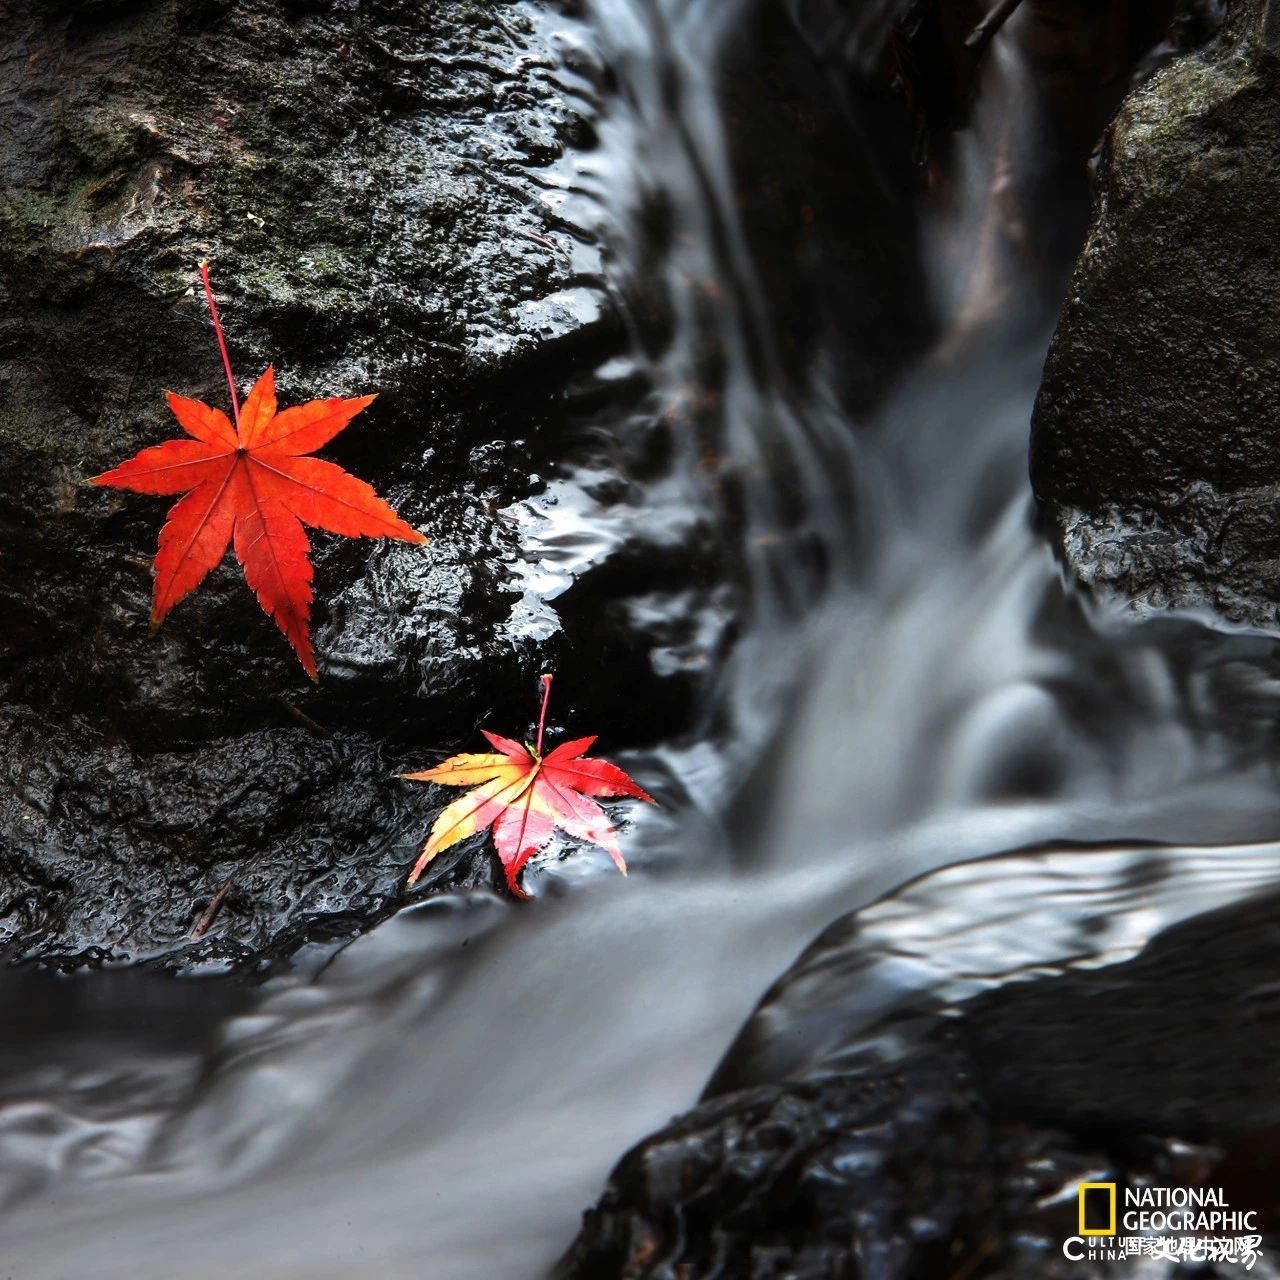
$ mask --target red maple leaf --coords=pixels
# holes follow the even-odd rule
[[[494,842],[505,871],[508,886],[517,897],[528,898],[517,882],[521,871],[530,858],[549,842],[557,826],[576,838],[604,848],[625,876],[626,868],[615,831],[606,813],[592,797],[628,796],[657,803],[622,770],[607,761],[584,757],[596,738],[592,736],[568,741],[542,757],[542,744],[552,676],[543,675],[544,693],[536,746],[531,747],[483,730],[495,753],[459,754],[428,770],[402,775],[406,779],[473,788],[441,811],[407,880],[411,888],[427,865],[439,852],[492,825]]]
[[[240,407],[205,263],[201,273],[230,389],[234,425],[224,412],[201,402],[166,392],[169,408],[190,437],[152,446],[91,482],[148,494],[186,494],[171,509],[159,537],[151,621],[152,629],[219,564],[230,544],[262,608],[276,621],[313,681],[317,676],[309,629],[312,574],[305,524],[348,536],[388,537],[419,544],[427,539],[396,515],[371,487],[330,462],[306,456],[332,439],[376,397],[316,400],[277,412],[273,367],[268,367]]]

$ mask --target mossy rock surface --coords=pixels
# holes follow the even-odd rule
[[[437,800],[392,779],[428,745],[448,749],[497,707],[519,720],[533,706],[534,678],[556,647],[509,625],[522,591],[510,581],[520,535],[505,509],[529,496],[564,446],[552,383],[572,357],[616,346],[618,323],[599,282],[600,249],[581,217],[546,197],[592,143],[593,67],[566,68],[554,37],[557,12],[535,3],[304,4],[284,0],[19,3],[8,8],[0,77],[0,359],[0,655],[0,938],[18,954],[66,964],[182,951],[235,965],[322,927],[342,930],[392,905]],[[377,391],[378,400],[325,454],[370,482],[432,540],[426,549],[317,535],[314,626],[323,678],[314,690],[229,559],[149,637],[150,562],[167,503],[88,487],[86,478],[175,433],[162,388],[226,405],[227,391],[195,268],[208,258],[242,392],[273,362],[283,403]],[[443,859],[427,890],[493,882],[488,858]],[[213,893],[234,871],[237,879],[212,938],[191,953],[187,934]]]
[[[931,331],[911,198],[909,124],[884,85],[864,80],[851,101],[850,67],[821,66],[789,15],[765,0],[733,34],[715,82],[725,126],[725,191],[704,188],[692,140],[652,134],[670,103],[643,101],[626,54],[577,0],[312,2],[299,0],[18,0],[0,63],[0,491],[0,943],[16,958],[63,966],[125,960],[252,969],[314,937],[366,928],[401,903],[404,877],[443,798],[394,776],[474,745],[481,724],[515,736],[532,729],[540,671],[557,671],[551,734],[600,732],[605,755],[672,741],[693,722],[725,735],[733,718],[700,704],[749,617],[745,581],[767,543],[806,602],[820,594],[828,567],[807,536],[801,474],[771,411],[742,421],[739,397],[724,394],[742,329],[737,274],[702,207],[678,222],[680,200],[721,201],[757,271],[781,391],[802,396],[816,367],[854,414],[873,405]],[[229,560],[148,636],[152,562],[166,501],[89,487],[86,479],[174,433],[162,389],[226,404],[222,370],[195,270],[208,258],[242,389],[271,361],[283,403],[377,391],[378,401],[323,453],[370,483],[432,541],[424,548],[316,535],[313,628],[321,679],[314,689]],[[426,895],[502,884],[483,839],[445,854],[419,883]],[[768,483],[778,526],[751,523],[742,486]],[[227,879],[235,877],[214,929],[192,944],[191,928]]]
[[[1050,351],[1034,418],[1032,448],[1033,483],[1073,575],[1106,596],[1147,612],[1171,607],[1197,609],[1228,623],[1275,630],[1280,598],[1280,283],[1280,22],[1270,2],[1239,0],[1213,43],[1170,64],[1126,100],[1107,134],[1098,177],[1094,217]]]

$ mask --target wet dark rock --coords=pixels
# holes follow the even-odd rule
[[[655,1135],[623,1159],[599,1205],[587,1213],[582,1234],[555,1275],[587,1279],[730,1276],[747,1280],[784,1276],[805,1280],[860,1276],[941,1275],[959,1260],[952,1243],[991,1210],[990,1129],[958,1064],[939,1061],[876,1079],[838,1078],[827,1082],[766,1086],[710,1101]]]
[[[1256,1211],[1271,1231],[1280,1190],[1275,1151],[1280,1112],[1272,1087],[1280,1024],[1268,1014],[1276,992],[1271,958],[1280,902],[1273,895],[1200,916],[1160,932],[1132,959],[1099,967],[1069,967],[1038,978],[1027,972],[953,1005],[936,992],[903,990],[877,1015],[873,1010],[911,954],[872,953],[854,915],[832,926],[770,992],[719,1069],[702,1104],[626,1154],[556,1274],[559,1280],[707,1280],[719,1276],[913,1280],[949,1275],[1024,1276],[1119,1275],[1127,1265],[1068,1263],[1061,1242],[1076,1232],[1075,1182],[1087,1179],[1142,1185],[1230,1185],[1238,1191],[1232,1207]],[[938,973],[947,971],[945,942],[937,947]],[[960,972],[963,990],[983,983]]]
[[[512,625],[520,534],[510,506],[535,493],[569,447],[558,392],[566,362],[615,347],[619,326],[599,283],[599,250],[578,206],[550,198],[589,135],[590,85],[565,67],[550,29],[555,13],[535,4],[376,3],[368,6],[163,0],[44,4],[10,5],[0,71],[0,421],[0,730],[5,744],[0,802],[0,939],[16,954],[67,964],[172,952],[232,871],[237,879],[211,936],[188,955],[241,964],[316,927],[349,929],[388,908],[437,800],[392,780],[393,772],[463,738],[498,705],[507,721],[533,708],[534,677],[565,642]],[[86,488],[83,479],[174,433],[161,388],[225,403],[221,370],[194,270],[209,257],[242,389],[273,360],[285,402],[377,389],[380,400],[326,454],[369,481],[433,540],[425,550],[317,536],[315,630],[323,680],[313,689],[229,562],[148,638],[149,565],[166,502]],[[440,866],[427,886],[491,883],[491,867],[471,851]]]
[[[551,731],[604,729],[606,752],[668,740],[681,730],[736,634],[742,583],[735,481],[699,469],[723,447],[717,335],[680,335],[706,353],[707,386],[680,387],[681,409],[655,393],[644,360],[673,337],[658,174],[651,243],[612,247],[638,287],[621,301],[605,278],[589,162],[616,78],[567,3],[224,3],[214,0],[33,1],[9,7],[0,69],[0,583],[0,727],[5,743],[0,804],[0,942],[14,956],[66,967],[121,959],[251,969],[307,939],[361,929],[398,905],[401,879],[442,799],[393,775],[470,744],[480,723],[520,733],[541,669],[562,669]],[[210,258],[235,365],[245,385],[273,360],[284,402],[377,389],[379,401],[325,452],[373,485],[432,540],[427,549],[316,536],[314,632],[322,679],[314,689],[228,562],[148,637],[150,566],[165,501],[90,489],[83,480],[172,432],[161,388],[223,402],[222,373],[193,269]],[[857,173],[884,158],[865,146],[847,164],[839,95],[816,92],[794,31],[784,49],[742,47],[724,83],[747,233],[770,262],[784,233],[817,283],[830,246],[852,243],[824,298],[857,297],[838,351],[851,397],[868,403],[923,340],[913,230],[891,175]],[[475,841],[450,852],[423,878],[423,892],[496,884],[492,861]],[[774,315],[797,373],[820,355],[823,327],[803,321],[803,298],[778,289]],[[799,110],[822,138],[823,165],[769,169]],[[229,883],[219,917],[202,942],[186,940],[214,896]],[[624,356],[622,310],[645,350]],[[764,59],[773,78],[769,95],[750,95]],[[818,222],[793,206],[810,183]]]
[[[1280,470],[1278,328],[1272,301],[1279,283],[1275,261],[1280,164],[1280,66],[1273,40],[1274,6],[1261,0],[1239,0],[1215,42],[1170,64],[1126,100],[1108,132],[1098,177],[1094,222],[1075,272],[1046,367],[1032,430],[1032,472],[1035,488],[1072,574],[1104,596],[1128,601],[1142,613],[1171,606],[1204,609],[1230,622],[1274,629],[1280,597],[1280,529],[1275,486]]]

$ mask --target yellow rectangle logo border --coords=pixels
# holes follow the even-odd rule
[[[1078,1185],[1078,1219],[1079,1235],[1085,1237],[1112,1236],[1116,1234],[1117,1201],[1116,1182],[1083,1182]],[[1109,1191],[1110,1214],[1108,1227],[1104,1229],[1087,1229],[1086,1224],[1085,1197],[1088,1190],[1101,1190]]]

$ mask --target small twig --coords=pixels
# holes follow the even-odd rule
[[[198,940],[204,936],[215,921],[221,910],[230,891],[234,886],[237,874],[233,872],[214,895],[206,909],[192,930],[190,936],[192,940]]]
[[[994,1251],[994,1242],[988,1237],[982,1241],[972,1253],[962,1261],[957,1270],[952,1273],[948,1280],[970,1280],[980,1265],[990,1258]]]
[[[516,233],[534,241],[566,259],[570,260],[568,253],[548,237],[527,229],[517,229]]]
[[[127,411],[131,398],[136,378],[141,368],[145,355],[144,353],[140,353],[131,373],[125,391],[123,400],[122,411]]]
[[[510,43],[518,50],[524,49],[524,45],[516,34],[504,21],[499,13],[493,12],[490,16],[495,25],[506,35]]]
[[[312,718],[291,702],[282,696],[277,694],[276,700],[295,721],[314,736],[326,740],[332,740],[334,736],[333,732]]]
[[[1019,7],[1023,0],[998,0],[995,6],[977,25],[965,41],[965,46],[977,56],[981,56],[1001,28]]]

